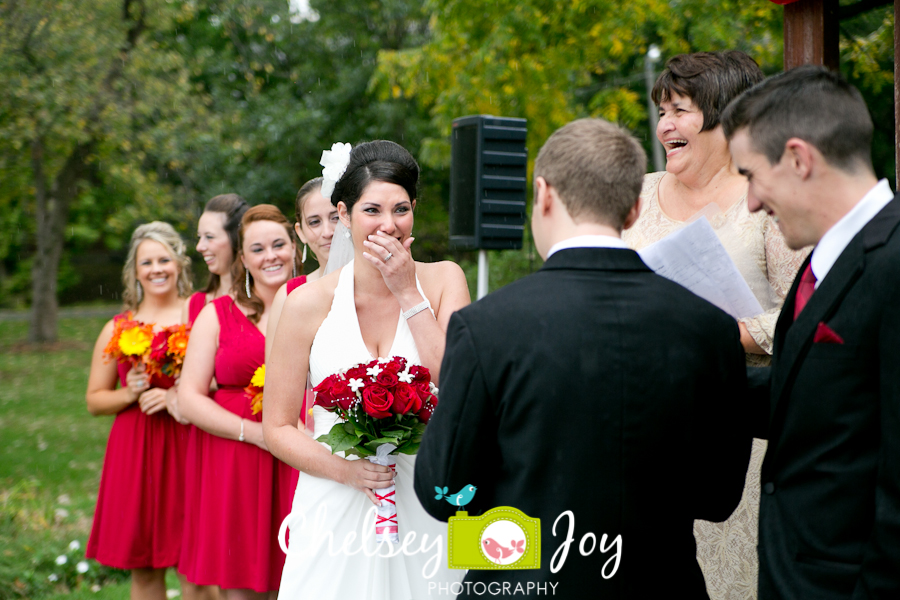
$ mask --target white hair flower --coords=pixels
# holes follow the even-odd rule
[[[321,188],[321,193],[323,197],[330,199],[336,183],[345,172],[350,160],[350,155],[352,148],[351,144],[347,143],[336,142],[332,146],[330,151],[324,150],[319,163],[324,167],[322,172],[323,180]]]
[[[85,573],[89,570],[89,566],[88,562],[84,561],[81,561],[77,563],[76,567],[76,571],[81,574]]]

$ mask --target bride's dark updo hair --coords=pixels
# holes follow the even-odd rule
[[[400,145],[387,140],[376,140],[360,144],[352,149],[348,166],[340,180],[336,183],[331,199],[333,205],[337,206],[338,202],[344,202],[349,212],[362,195],[365,189],[371,182],[379,181],[398,185],[406,191],[411,201],[416,199],[419,167],[412,155]]]

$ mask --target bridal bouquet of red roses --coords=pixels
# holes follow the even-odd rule
[[[410,365],[401,356],[374,360],[365,364],[359,364],[343,373],[331,375],[314,388],[316,395],[315,404],[338,414],[341,420],[326,434],[316,440],[330,445],[333,453],[341,451],[366,458],[374,463],[395,468],[395,459],[392,454],[416,454],[426,426],[438,402],[428,369],[422,366]],[[376,541],[399,543],[398,518],[394,485],[373,491],[380,504],[376,508]]]
[[[437,404],[436,389],[432,383],[429,370],[423,366],[409,365],[404,357],[380,358],[355,366],[342,373],[334,374],[326,378],[315,387],[316,397],[314,404],[339,415],[341,422],[334,425],[329,433],[317,439],[331,446],[332,451],[364,457],[374,456],[379,446],[390,443],[397,448],[390,453],[416,454],[425,428]]]

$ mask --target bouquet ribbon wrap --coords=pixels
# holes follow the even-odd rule
[[[395,485],[374,491],[381,505],[376,507],[375,515],[376,519],[375,529],[376,533],[376,542],[381,543],[386,542],[399,543],[398,519],[396,502]],[[376,456],[367,457],[372,463],[390,467],[392,471],[395,471],[396,458],[389,454],[397,448],[391,444],[382,444],[376,450]]]

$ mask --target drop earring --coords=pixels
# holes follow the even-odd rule
[[[295,278],[297,277],[297,268],[294,260],[293,262],[292,260],[292,266],[293,270],[292,273],[292,277]]]
[[[142,301],[143,297],[143,293],[142,286],[139,281],[136,280],[136,284],[137,300],[138,304]]]
[[[248,270],[245,270],[245,289],[248,300],[249,299],[251,298],[250,275]]]
[[[305,264],[307,257],[307,246],[305,243],[304,245],[301,260],[301,264]]]

